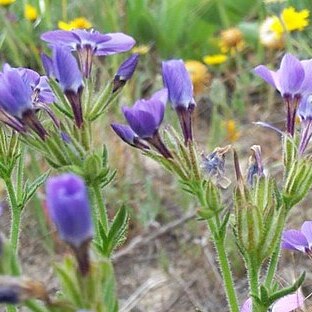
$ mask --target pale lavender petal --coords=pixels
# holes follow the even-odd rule
[[[109,35],[100,33],[100,32],[92,30],[91,31],[80,29],[74,29],[76,30],[72,30],[72,32],[75,37],[79,42],[81,46],[89,45],[93,47],[94,48],[99,44],[101,44],[110,40],[111,38]]]
[[[64,91],[72,91],[77,94],[80,87],[81,88],[83,84],[82,75],[79,69],[78,63],[74,57],[69,50],[64,47],[60,46],[55,46],[53,50],[53,54],[52,58],[53,62],[53,68],[55,77]]]
[[[53,67],[53,63],[52,59],[48,56],[46,54],[42,53],[41,55],[41,59],[46,75],[50,78],[51,78],[55,76]]]
[[[288,295],[276,301],[276,303],[274,303],[272,308],[272,312],[289,312],[294,310],[298,308],[302,308],[304,305],[304,297],[301,292],[302,291],[297,291],[296,293]]]
[[[161,101],[164,105],[165,106],[168,100],[168,89],[166,88],[164,88],[156,92],[152,95],[151,100],[157,100]]]
[[[287,249],[300,251],[305,252],[306,248],[308,248],[308,242],[306,238],[301,232],[302,231],[294,230],[288,230],[283,232],[282,237],[282,248]]]
[[[109,55],[122,52],[129,51],[135,44],[135,40],[131,37],[122,33],[108,33],[104,35],[111,37],[110,38],[110,40],[100,43],[97,44],[97,48],[94,54],[100,56],[105,55]]]
[[[275,78],[274,74],[277,74],[273,71],[269,70],[266,66],[262,65],[260,65],[255,68],[254,68],[253,72],[264,80],[271,85],[276,88],[277,88],[276,82],[274,78]]]
[[[312,59],[310,60],[305,60],[301,61],[302,67],[303,65],[305,75],[304,80],[301,86],[301,93],[305,94],[311,92],[312,92],[312,82],[311,84],[312,78]]]
[[[312,221],[305,221],[301,227],[301,231],[306,238],[310,249],[312,245]]]
[[[287,94],[294,94],[301,91],[300,89],[305,77],[305,74],[303,66],[299,60],[294,56],[290,54],[285,54],[281,62],[280,68],[278,72],[280,87],[282,95]]]
[[[41,76],[38,85],[34,88],[36,89],[34,90],[39,92],[38,99],[40,102],[49,104],[54,102],[55,100],[55,96],[50,87],[47,81],[47,77],[45,76]]]
[[[77,44],[79,43],[79,41],[76,36],[75,37],[71,31],[57,30],[53,30],[55,31],[49,31],[44,33],[40,36],[41,40],[45,41],[54,45],[62,45],[75,49]]]
[[[252,312],[252,302],[251,298],[250,298],[246,300],[243,305],[240,309],[240,312]]]

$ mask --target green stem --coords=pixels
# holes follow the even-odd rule
[[[229,261],[225,249],[224,243],[224,239],[216,238],[214,234],[216,231],[215,225],[212,219],[208,219],[208,224],[210,231],[212,234],[214,244],[217,252],[217,256],[219,260],[219,264],[224,284],[225,290],[230,312],[239,312],[239,306],[234,285],[232,273],[230,268]]]
[[[101,193],[101,189],[99,185],[94,185],[93,188],[97,204],[97,213],[98,217],[102,224],[104,228],[105,233],[108,233],[109,227],[107,212],[105,205],[104,200]]]
[[[18,205],[17,199],[14,187],[11,177],[9,177],[4,179],[8,195],[9,202],[11,210],[11,218],[12,218],[11,222],[10,237],[11,247],[14,254],[17,254],[18,248],[19,233],[20,229],[21,214],[21,210],[19,206]]]
[[[279,242],[270,260],[269,266],[267,271],[267,275],[264,284],[266,287],[270,288],[271,285],[275,275],[276,269],[277,271],[278,262],[280,254],[280,244]]]
[[[9,312],[16,312],[16,307],[12,305],[7,305],[6,307],[6,311]]]

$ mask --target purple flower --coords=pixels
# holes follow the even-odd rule
[[[276,71],[269,70],[266,66],[262,65],[257,66],[254,70],[254,72],[268,83],[277,89],[281,93],[287,108],[287,123],[286,127],[288,132],[293,136],[294,132],[296,112],[301,98],[306,94],[312,91],[311,78],[312,80],[312,60],[299,61],[296,57],[290,54],[285,54],[281,62],[280,68]]]
[[[149,149],[149,148],[138,136],[131,128],[129,125],[126,125],[114,123],[111,126],[117,135],[125,142],[132,146],[142,149]]]
[[[312,135],[312,94],[308,94],[304,96],[300,102],[298,110],[298,114],[301,120],[301,136],[300,140],[299,151],[300,155],[302,155],[306,149]]]
[[[127,81],[131,78],[135,70],[138,63],[139,58],[139,54],[133,54],[121,64],[118,70],[116,75],[115,75],[113,83],[114,83],[113,90],[113,92],[115,92],[119,89],[124,86]]]
[[[20,70],[12,68],[7,65],[4,69],[4,71],[0,73],[0,120],[19,132],[25,132],[27,127],[31,128],[33,130],[44,140],[47,133],[38,119],[34,111],[39,108],[33,100],[33,90],[28,80],[22,77]]]
[[[301,230],[287,230],[283,232],[282,237],[282,248],[292,250],[297,250],[306,253],[310,255],[312,254],[312,221],[305,221],[301,227]]]
[[[290,312],[298,308],[302,308],[304,305],[304,297],[301,292],[302,291],[297,291],[297,292],[286,296],[282,298],[277,300],[272,306],[271,310],[269,311],[276,312]],[[240,312],[252,312],[252,302],[251,298],[250,298],[245,301],[245,302],[242,307],[241,306]]]
[[[114,33],[102,34],[97,31],[91,30],[91,31],[75,29],[71,31],[55,30],[46,32],[41,35],[41,39],[53,45],[63,45],[69,47],[70,49],[78,52],[81,68],[85,77],[90,77],[92,60],[93,55],[102,56],[114,54],[130,50],[134,46],[135,42],[133,38],[122,33]]]
[[[82,178],[70,173],[66,173],[59,176],[53,177],[48,179],[46,186],[47,205],[49,213],[58,230],[60,237],[69,244],[77,248],[93,237],[93,228],[91,218],[90,205],[86,186]]]
[[[83,123],[83,115],[81,101],[81,95],[83,87],[83,79],[76,60],[67,47],[61,46],[53,46],[52,58],[50,58],[44,54],[42,56],[42,61],[47,74],[51,78],[55,78],[58,82],[61,88],[64,92],[68,99],[71,105],[77,127],[81,127]]]
[[[192,142],[192,134],[191,115],[195,107],[195,102],[193,96],[193,86],[188,72],[183,61],[181,60],[170,60],[162,62],[162,67],[163,81],[165,86],[168,90],[169,99],[173,107],[177,112],[185,141],[185,145],[190,139]]]
[[[163,121],[168,94],[167,89],[163,89],[153,94],[151,98],[147,100],[143,99],[136,101],[134,105],[131,108],[127,107],[123,107],[123,113],[130,127],[130,129],[124,126],[116,125],[113,128],[120,137],[129,144],[141,148],[145,148],[135,143],[142,142],[139,140],[145,140],[157,149],[164,157],[168,158],[172,157],[171,154],[162,141],[159,134],[158,130],[162,121]]]

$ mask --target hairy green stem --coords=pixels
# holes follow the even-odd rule
[[[93,188],[95,194],[97,205],[97,206],[98,211],[97,212],[99,219],[101,222],[104,228],[105,233],[108,233],[109,227],[107,211],[105,205],[104,200],[101,193],[101,189],[99,185],[94,185]]]
[[[267,275],[264,284],[266,287],[270,288],[271,285],[275,275],[276,269],[277,271],[278,262],[280,254],[280,244],[279,242],[270,260],[269,266],[267,271]]]
[[[8,177],[4,179],[4,180],[8,196],[10,206],[11,210],[11,222],[10,237],[11,247],[14,254],[17,254],[18,248],[18,244],[20,228],[21,214],[21,210],[18,204],[15,190],[11,177]]]
[[[226,252],[223,238],[216,238],[214,233],[216,233],[215,225],[212,219],[208,219],[208,225],[213,238],[213,242],[215,246],[217,252],[217,256],[219,261],[219,265],[221,272],[224,284],[225,290],[230,312],[239,312],[239,306],[236,293],[234,286],[234,282],[228,258]]]

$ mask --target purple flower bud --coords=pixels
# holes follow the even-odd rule
[[[94,55],[101,56],[114,54],[130,50],[134,46],[135,42],[133,38],[122,33],[114,33],[102,34],[97,31],[91,30],[91,31],[76,29],[71,31],[55,30],[46,32],[41,35],[41,39],[53,45],[61,45],[70,48],[70,49],[78,52],[81,68],[84,76],[89,78],[91,71],[92,59]]]
[[[82,178],[70,173],[66,173],[59,176],[49,178],[46,185],[46,193],[48,210],[52,220],[55,224],[61,238],[70,245],[78,248],[87,241],[93,238],[93,229],[90,212],[90,205],[86,186]]]
[[[42,61],[47,74],[50,78],[55,78],[58,82],[61,88],[64,92],[68,99],[71,105],[73,112],[76,124],[79,128],[82,126],[83,120],[83,115],[81,101],[81,94],[83,87],[83,82],[82,75],[79,69],[78,64],[74,56],[70,52],[69,48],[62,46],[54,46],[53,48],[52,59],[44,54],[41,55]]]
[[[188,72],[183,61],[181,60],[170,60],[168,61],[164,61],[162,64],[163,81],[166,88],[168,89],[169,99],[173,107],[177,112],[185,141],[185,145],[189,140],[192,141],[192,130],[191,115],[193,111],[195,106],[195,102],[193,96],[193,86]]]
[[[117,135],[125,142],[132,146],[136,147],[140,149],[149,149],[149,148],[137,135],[131,128],[130,126],[121,124],[114,123],[111,126]]]
[[[131,78],[135,70],[138,63],[139,58],[139,54],[133,54],[125,61],[121,64],[114,78],[114,83],[113,92],[115,92],[119,89],[124,86],[127,81]]]

